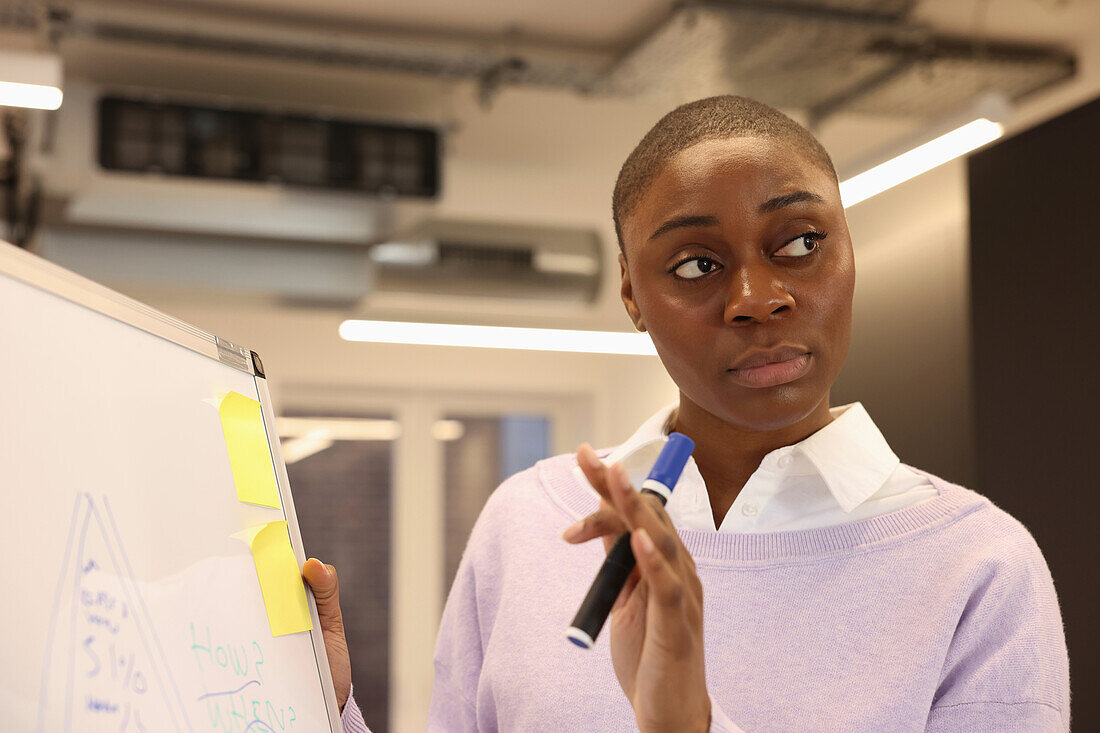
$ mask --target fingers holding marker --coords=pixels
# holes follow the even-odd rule
[[[630,547],[638,558],[638,543],[652,547],[663,560],[658,564],[651,560],[645,565],[639,556],[638,562],[643,578],[650,579],[649,571],[658,574],[654,577],[663,589],[662,599],[677,602],[686,590],[696,597],[702,597],[703,586],[695,572],[695,562],[686,549],[660,499],[647,493],[639,493],[631,489],[625,471],[620,471],[621,467],[614,467],[608,471],[610,491],[621,495],[625,520],[632,530]],[[660,583],[664,578],[671,578],[666,582]],[[644,539],[637,538],[640,533]]]
[[[610,502],[610,497],[607,486],[607,476],[608,470],[591,446],[586,443],[577,448],[577,462],[583,473],[590,484],[602,498]]]
[[[601,506],[597,511],[589,515],[567,528],[563,533],[562,537],[568,542],[575,544],[583,543],[598,537],[614,536],[630,530],[629,529],[616,509],[605,501],[601,499]]]
[[[674,527],[658,497],[640,493],[634,490],[624,467],[620,464],[616,464],[609,471],[609,486],[615,505],[627,526],[633,530],[645,528],[651,539],[669,560],[676,556],[679,543]]]
[[[620,480],[618,485],[626,487],[627,491],[635,497],[639,496],[632,488],[629,477],[621,463],[616,463],[610,467],[605,465],[588,444],[582,444],[577,450],[577,462],[588,481],[602,499],[600,510],[589,517],[601,514],[606,505],[612,507],[622,513],[622,507],[616,497],[616,493],[613,489],[613,477],[617,475]],[[656,496],[646,495],[644,501],[654,508],[658,517],[669,526],[673,525],[662,508],[663,504]]]
[[[610,470],[599,458],[591,446],[586,443],[578,447],[577,456],[578,464],[589,483],[601,498],[600,509],[567,529],[563,536],[566,541],[577,544],[602,536],[605,550],[609,552],[618,535],[630,529],[623,520],[620,513],[613,503],[608,483]]]
[[[681,605],[684,599],[684,586],[680,575],[675,572],[664,552],[658,549],[648,532],[643,527],[632,533],[631,544],[642,575],[649,586],[650,592],[660,604],[671,607]]]
[[[608,470],[608,486],[612,501],[627,523],[632,529],[643,524],[645,520],[646,505],[641,497],[634,489],[624,466],[620,463],[616,463]]]
[[[645,528],[650,536],[655,533],[673,556],[681,546],[671,523],[660,507],[669,498],[694,447],[692,440],[681,433],[672,433],[660,452],[643,485],[645,491],[653,493],[655,497],[642,499],[633,490],[623,467],[617,463],[611,470],[604,467],[589,446],[583,444],[577,451],[578,464],[591,484],[603,499],[600,509],[613,508],[621,521],[631,530]],[[637,571],[630,535],[622,534],[613,542],[611,535],[604,535],[605,548],[611,545],[607,556],[567,632],[567,637],[578,646],[590,648],[613,606],[639,608],[647,606],[648,585]],[[580,527],[567,529],[566,537],[581,537],[584,531],[583,519]],[[612,514],[602,515],[609,524],[612,520]],[[623,586],[630,586],[630,592],[624,595]],[[637,579],[633,585],[628,582]]]
[[[598,510],[566,529],[562,536],[567,541],[574,544],[586,542],[597,537],[604,537],[606,547],[612,543],[617,535],[639,527],[647,527],[661,549],[670,559],[676,556],[678,542],[673,525],[663,507],[663,502],[655,495],[635,491],[624,467],[619,462],[609,467],[604,464],[588,444],[582,444],[577,450],[577,462],[588,481],[601,497],[601,504]]]

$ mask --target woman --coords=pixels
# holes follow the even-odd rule
[[[776,110],[744,98],[724,96],[683,105],[659,121],[624,163],[612,204],[621,252],[621,298],[636,328],[648,331],[681,396],[603,460],[590,448],[544,461],[506,481],[492,496],[473,531],[440,625],[430,730],[869,731],[1068,731],[1068,660],[1054,588],[1042,555],[1024,527],[979,495],[899,463],[859,403],[830,409],[830,391],[849,349],[854,272],[852,249],[833,164],[812,135]],[[602,551],[588,541],[629,531],[639,568],[620,597],[607,634],[588,652],[569,645],[563,633],[600,563]],[[670,429],[689,435],[698,446],[666,510],[632,490]],[[303,570],[316,594],[341,705],[351,691],[334,571],[312,559]],[[347,731],[366,730],[353,702],[343,708]]]

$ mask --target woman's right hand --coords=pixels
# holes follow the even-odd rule
[[[339,584],[335,568],[311,557],[303,566],[302,575],[311,587],[315,598],[323,636],[337,699],[341,713],[350,694],[351,684],[351,670],[350,659],[339,602]]]
[[[603,536],[606,551],[623,532],[628,532],[637,567],[617,599],[610,620],[609,643],[613,666],[620,684],[634,710],[640,731],[708,731],[711,726],[711,702],[706,685],[703,634],[703,591],[693,558],[684,546],[662,503],[634,490],[621,463],[606,468],[589,445],[582,445],[577,454],[578,462],[590,484],[601,497],[600,508],[565,531],[564,539],[576,545]]]

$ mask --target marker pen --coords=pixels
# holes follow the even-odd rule
[[[623,533],[616,539],[567,632],[567,638],[578,646],[588,649],[592,646],[626,581],[635,567],[636,561],[630,546],[630,533]],[[662,505],[666,504],[695,446],[692,440],[683,434],[672,432],[662,449],[641,489],[642,494],[650,494],[658,497]]]

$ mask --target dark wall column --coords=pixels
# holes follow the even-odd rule
[[[1097,538],[1100,534],[1100,481],[1098,475],[1100,396],[1097,325],[1100,273],[1100,99],[973,155],[969,164],[972,317],[976,451],[976,489],[1024,523],[1034,535],[1049,564],[1060,599],[1069,647],[1074,730],[1100,730],[1100,637],[1095,620],[1100,604]]]

